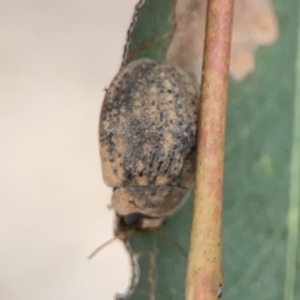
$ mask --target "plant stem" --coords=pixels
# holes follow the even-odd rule
[[[295,300],[295,288],[297,280],[297,255],[299,240],[300,209],[300,188],[299,184],[300,182],[300,56],[299,52],[300,48],[300,34],[298,31],[298,37],[296,69],[296,87],[294,103],[294,116],[293,137],[290,166],[290,179],[289,202],[289,206],[287,218],[287,222],[288,236],[287,241],[286,264],[284,291],[284,300]]]
[[[197,165],[191,236],[186,282],[186,300],[214,300],[221,297],[223,280],[222,269],[221,244],[222,202],[224,151],[225,128],[227,93],[230,51],[233,10],[233,0],[209,0],[207,8],[206,31],[202,79],[198,131],[197,160]]]

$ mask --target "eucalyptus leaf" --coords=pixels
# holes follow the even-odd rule
[[[255,71],[240,84],[230,80],[227,117],[224,195],[223,224],[223,248],[224,284],[223,299],[230,300],[250,299],[275,300],[284,299],[284,291],[289,285],[289,280],[295,280],[294,299],[300,299],[299,246],[297,254],[297,274],[293,277],[286,277],[290,267],[286,262],[288,237],[291,227],[287,227],[291,183],[297,180],[291,172],[291,150],[293,143],[293,133],[300,131],[294,124],[294,112],[300,100],[299,95],[295,95],[297,77],[295,66],[298,50],[297,41],[298,35],[299,1],[289,0],[284,1],[274,0],[275,10],[279,21],[280,35],[275,45],[258,49]],[[139,253],[139,258],[141,274],[139,283],[134,293],[127,299],[136,300],[184,300],[185,271],[187,259],[181,248],[188,252],[191,221],[192,198],[184,207],[161,227],[161,231],[139,232],[130,235],[129,241],[133,251]],[[173,0],[146,0],[138,15],[137,23],[131,35],[128,61],[142,57],[147,57],[163,61],[173,28],[172,14]],[[299,209],[299,201],[295,201],[294,209]],[[300,164],[294,168],[300,170]]]

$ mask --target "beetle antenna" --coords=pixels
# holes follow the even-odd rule
[[[112,238],[95,249],[88,257],[89,261],[90,260],[93,258],[104,248],[117,239],[119,238],[115,236],[115,237]]]

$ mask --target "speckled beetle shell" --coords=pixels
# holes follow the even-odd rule
[[[164,220],[178,210],[186,200],[189,194],[189,189],[194,182],[197,117],[197,101],[198,95],[197,88],[192,78],[182,70],[165,62],[159,62],[148,59],[141,59],[132,62],[121,69],[110,85],[106,93],[100,118],[99,134],[100,144],[100,153],[104,180],[107,185],[113,187],[112,204],[117,216],[117,231],[123,232],[132,229],[142,229],[160,226]]]

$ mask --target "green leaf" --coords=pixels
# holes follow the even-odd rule
[[[299,242],[297,232],[299,225],[299,214],[287,225],[287,220],[293,210],[299,213],[300,162],[297,154],[300,149],[299,141],[300,129],[299,121],[294,123],[294,111],[299,119],[300,91],[296,94],[296,80],[300,81],[300,66],[296,77],[295,61],[300,48],[297,48],[299,9],[299,1],[289,0],[284,1],[274,0],[275,8],[279,22],[280,36],[275,45],[259,49],[256,59],[256,70],[240,84],[230,80],[227,119],[224,196],[223,229],[223,245],[224,287],[223,300],[282,299],[300,299],[300,278],[299,273],[300,263]],[[154,231],[134,234],[130,236],[129,241],[134,252],[140,253],[141,278],[137,288],[129,300],[184,300],[186,257],[179,248],[181,247],[188,251],[192,204],[191,200],[160,229],[164,232]],[[147,0],[139,14],[130,45],[129,60],[146,57],[162,60],[169,42],[172,30],[171,15],[173,0]],[[294,298],[283,298],[294,285]],[[296,267],[290,253],[297,258]],[[170,240],[174,240],[180,247],[174,245]],[[293,146],[294,156],[290,155]]]
[[[166,50],[171,38],[172,32],[172,14],[173,0],[146,0],[142,6],[138,11],[137,16],[137,22],[130,36],[129,52],[127,62],[140,58],[149,58],[159,60],[164,60]]]

